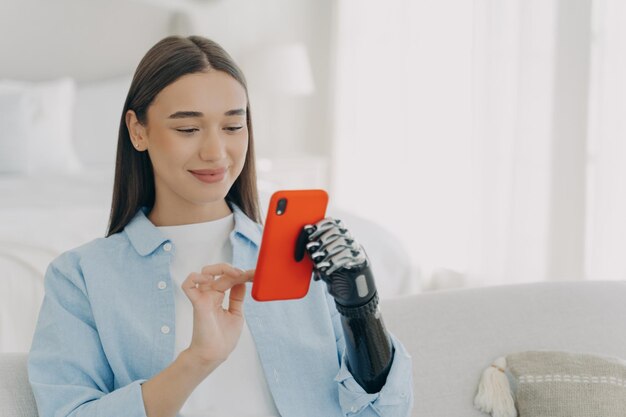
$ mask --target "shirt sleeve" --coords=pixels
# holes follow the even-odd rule
[[[336,337],[340,369],[335,379],[338,385],[340,407],[345,416],[372,417],[410,417],[414,402],[412,372],[412,359],[408,352],[399,340],[389,332],[393,347],[395,351],[391,367],[385,384],[378,393],[369,394],[357,383],[347,366],[346,346],[340,316],[335,306],[334,299],[327,293],[327,299],[333,322]]]
[[[82,274],[67,258],[62,255],[48,266],[44,279],[45,294],[40,310],[28,358],[28,374],[40,417],[84,416],[115,417],[121,416],[136,417],[146,417],[141,389],[141,385],[145,379],[135,381],[114,391],[114,376],[104,353],[95,323]]]

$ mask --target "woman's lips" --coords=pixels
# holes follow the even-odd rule
[[[227,170],[224,168],[213,170],[200,170],[188,171],[199,180],[205,183],[214,183],[219,182],[224,179],[226,171]]]
[[[225,166],[221,168],[215,169],[190,170],[190,172],[195,173],[202,175],[207,175],[212,174],[212,175],[224,173],[226,170]]]

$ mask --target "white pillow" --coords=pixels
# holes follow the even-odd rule
[[[30,141],[32,120],[34,115],[34,105],[29,96],[25,91],[12,89],[0,88],[0,174],[23,174],[27,172],[28,166],[28,146]]]
[[[40,82],[30,82],[10,80],[0,81],[0,91],[16,91],[25,94],[34,107],[34,113],[28,128],[28,158],[25,174],[74,173],[81,171],[82,166],[74,150],[72,140],[72,126],[76,86],[74,80],[66,77],[55,80]]]

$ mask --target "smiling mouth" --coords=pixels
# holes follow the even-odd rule
[[[196,171],[189,171],[195,178],[205,183],[214,183],[222,181],[225,177],[226,169],[212,170],[216,173],[202,174]]]
[[[225,173],[226,169],[226,167],[221,167],[223,168],[216,169],[212,169],[194,170],[190,170],[192,173],[200,175],[217,175]]]

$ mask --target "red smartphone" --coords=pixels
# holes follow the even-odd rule
[[[307,253],[296,255],[296,243],[304,224],[314,224],[325,217],[328,200],[328,194],[322,189],[309,189],[307,190],[281,190],[272,194],[267,212],[266,219],[251,292],[253,298],[258,301],[266,301],[296,299],[304,297],[307,293],[310,285],[313,268],[313,263]]]

